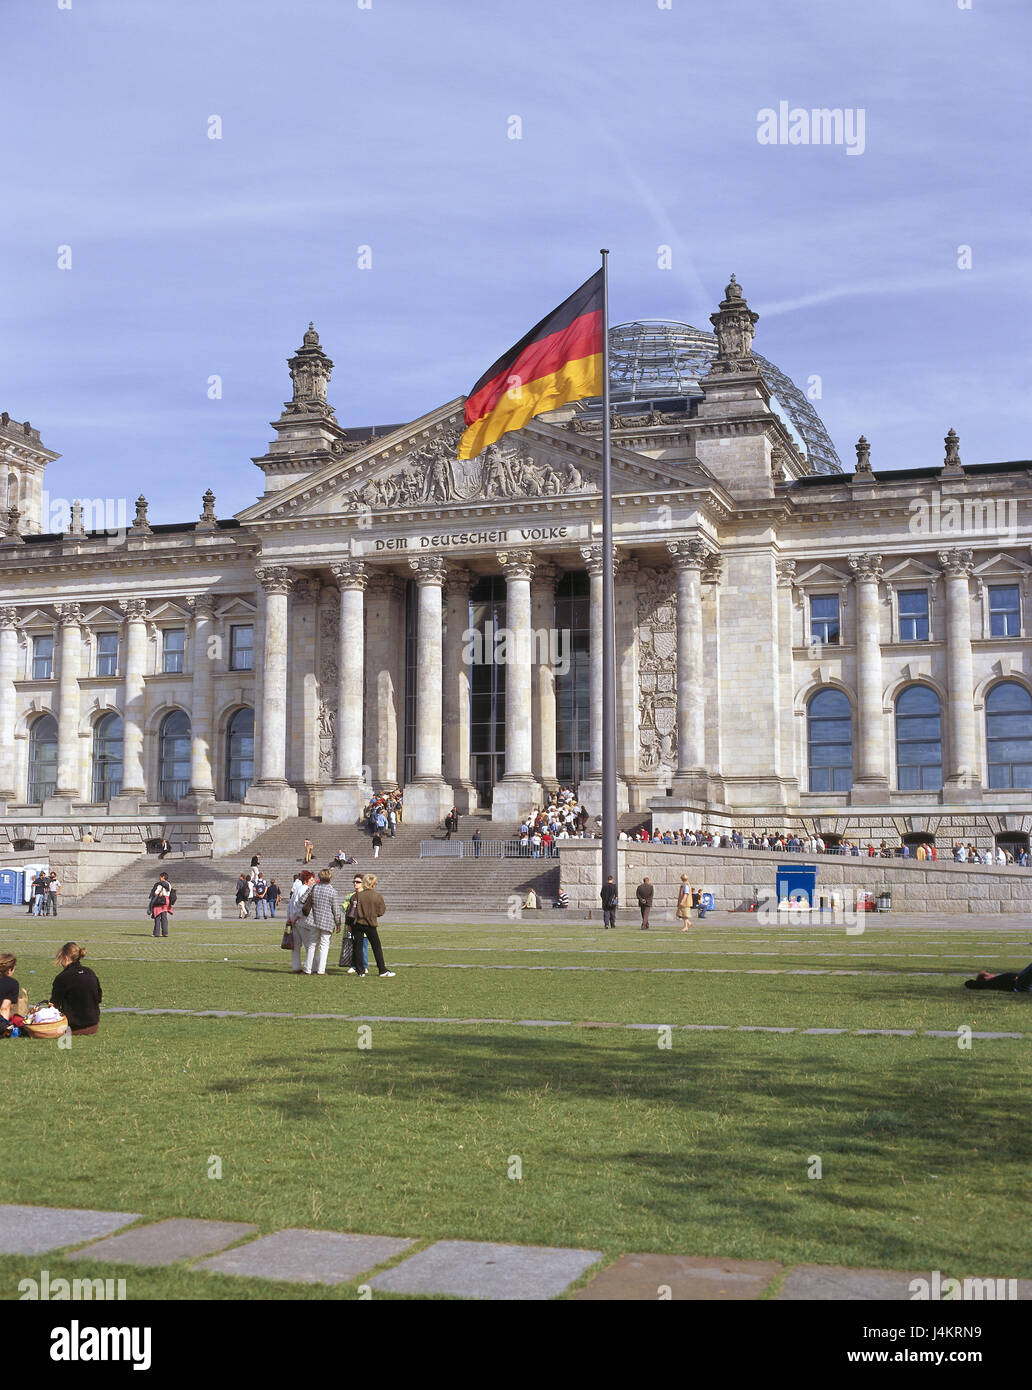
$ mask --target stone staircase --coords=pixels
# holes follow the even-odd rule
[[[391,917],[400,911],[505,911],[513,895],[524,897],[531,885],[547,904],[559,886],[559,861],[493,857],[485,853],[478,858],[419,858],[419,841],[445,838],[442,828],[400,825],[394,838],[385,835],[379,860],[373,860],[369,834],[358,826],[323,825],[320,821],[299,817],[276,824],[235,855],[209,859],[170,857],[160,863],[155,855],[142,856],[104,886],[78,900],[77,908],[100,913],[110,908],[146,908],[149,890],[163,867],[177,891],[177,910],[202,911],[231,920],[238,914],[234,899],[238,875],[248,867],[253,854],[261,854],[263,872],[288,893],[296,870],[303,866],[305,838],[311,839],[315,847],[310,869],[326,867],[341,848],[359,862],[334,871],[334,882],[349,891],[354,871],[376,872]],[[468,841],[478,828],[484,841],[515,839],[517,830],[491,821],[485,811],[462,816],[456,838]]]

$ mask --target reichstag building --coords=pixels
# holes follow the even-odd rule
[[[44,471],[57,458],[32,426],[0,416],[4,508],[0,555],[0,786],[8,825],[125,825],[173,821],[207,826],[217,846],[236,849],[273,820],[303,813],[350,824],[371,789],[404,787],[406,821],[436,824],[450,807],[486,806],[507,826],[558,783],[575,784],[589,808],[601,803],[601,403],[583,400],[504,437],[472,461],[456,459],[464,406],[461,397],[410,423],[357,427],[337,419],[327,394],[333,366],[311,325],[289,363],[292,390],[266,452],[252,460],[265,478],[260,500],[231,519],[218,518],[210,490],[189,522],[150,520],[145,497],[120,532],[75,504],[60,535],[43,530]],[[847,472],[808,397],[753,346],[756,318],[733,276],[706,332],[675,321],[632,322],[611,328],[620,809],[661,826],[805,828],[833,837],[996,838],[1027,843],[1032,783],[1032,463],[964,463],[951,430],[942,457],[883,473],[864,438]]]

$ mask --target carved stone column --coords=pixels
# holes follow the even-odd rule
[[[856,684],[858,704],[858,746],[854,759],[855,774],[852,801],[861,803],[885,802],[888,790],[883,702],[883,678],[880,625],[879,584],[881,577],[881,554],[851,554],[847,561],[853,572],[857,594]]]
[[[215,602],[213,595],[203,594],[189,601],[193,614],[192,692],[191,709],[191,770],[189,795],[186,801],[191,809],[198,812],[209,809],[215,798],[213,779],[214,728],[213,685],[215,655],[212,642]]]
[[[974,705],[974,685],[969,581],[973,568],[973,552],[969,549],[952,548],[938,552],[939,563],[945,575],[947,611],[948,727],[949,731],[944,782],[950,800],[966,801],[979,799],[981,783],[975,732]]]
[[[57,779],[55,794],[50,802],[44,802],[44,813],[59,813],[63,810],[70,811],[74,803],[82,799],[81,778],[79,763],[80,678],[82,634],[82,613],[78,603],[59,605],[60,647]]]
[[[709,555],[707,546],[698,539],[671,541],[667,547],[671,555],[677,581],[677,705],[678,739],[677,766],[674,779],[675,795],[705,800],[706,794],[705,741],[705,720],[703,670],[704,657],[701,600],[701,571]]]
[[[603,745],[602,710],[603,670],[603,618],[602,587],[603,547],[599,544],[580,548],[589,575],[590,583],[589,627],[590,671],[589,713],[589,772],[578,788],[578,797],[592,816],[602,815],[602,767]],[[628,792],[625,779],[617,777],[617,803],[618,815],[628,810]],[[620,556],[614,555],[614,583]]]
[[[16,760],[15,725],[17,710],[15,681],[17,677],[18,639],[16,624],[18,611],[12,607],[2,607],[0,611],[0,805],[23,800],[16,790]]]
[[[365,598],[367,622],[366,657],[365,761],[370,767],[374,788],[389,790],[401,785],[403,778],[398,763],[404,749],[405,647],[405,582],[395,573],[372,571],[370,575]]]
[[[297,792],[286,781],[286,701],[288,685],[288,616],[292,577],[285,566],[265,565],[255,571],[261,590],[263,618],[263,641],[261,650],[256,652],[256,660],[261,663],[263,676],[260,707],[261,749],[258,781],[251,786],[246,797],[247,803],[273,809],[280,817],[297,816]]]
[[[321,816],[319,698],[319,685],[316,650],[320,602],[324,591],[320,577],[310,575],[296,579],[291,599],[290,658],[291,673],[288,716],[287,779],[298,789],[301,812]],[[339,603],[335,590],[332,597]]]
[[[444,736],[444,776],[453,789],[454,803],[460,812],[467,813],[477,808],[477,793],[470,777],[471,703],[471,670],[468,633],[470,624],[469,595],[476,576],[468,569],[458,566],[450,566],[447,574],[443,706]]]
[[[506,644],[505,733],[505,776],[494,788],[491,819],[508,822],[520,819],[531,807],[541,804],[541,785],[534,780],[532,769],[533,645],[531,583],[534,573],[533,554],[529,549],[498,552],[498,559],[506,578],[506,625],[508,640]]]
[[[355,824],[371,789],[363,776],[365,633],[364,598],[368,575],[362,560],[348,560],[330,565],[340,592],[337,719],[336,724],[336,758],[334,782],[322,795],[322,814],[324,823]]]
[[[120,610],[125,615],[123,689],[123,776],[120,796],[111,800],[109,808],[111,814],[136,814],[147,797],[146,776],[144,762],[145,696],[145,682],[147,662],[147,603],[145,599],[132,598],[119,601]]]
[[[553,654],[567,661],[572,659],[569,634],[562,648],[553,647],[551,635],[557,631],[555,612],[555,588],[561,572],[554,564],[536,563],[531,586],[532,618],[535,633],[549,633],[549,660],[543,660],[540,649],[534,673],[532,736],[533,743],[532,764],[535,775],[546,792],[557,785],[555,672],[551,660]]]
[[[438,825],[452,806],[452,791],[442,774],[443,726],[443,589],[446,579],[445,562],[438,557],[419,557],[409,561],[415,580],[418,607],[417,624],[416,764],[414,779],[404,788],[404,819],[407,824]]]

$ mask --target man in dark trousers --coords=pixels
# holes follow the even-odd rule
[[[654,895],[654,887],[651,883],[650,879],[646,876],[636,890],[636,895],[641,914],[641,930],[649,930],[649,917]]]
[[[615,913],[618,903],[618,891],[613,876],[609,876],[607,882],[600,891],[603,913],[604,929],[615,928]]]
[[[481,848],[482,838],[481,833],[478,828],[472,836],[472,840],[474,851],[474,857],[479,859],[481,852]]]

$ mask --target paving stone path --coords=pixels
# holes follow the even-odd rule
[[[338,1285],[366,1277],[368,1290],[474,1299],[536,1301],[557,1298],[604,1260],[603,1251],[446,1240],[415,1250],[419,1239],[293,1229],[260,1236],[250,1224],[192,1219],[172,1219],[140,1225],[138,1214],[0,1204],[0,1253],[11,1255],[55,1255],[81,1262],[86,1279],[93,1260],[155,1268],[189,1260],[191,1270],[296,1284]],[[777,1262],[627,1253],[593,1275],[571,1298],[578,1300],[753,1300],[763,1296],[780,1300],[910,1300],[910,1281],[929,1274],[806,1265],[787,1267]],[[1032,1301],[1032,1280],[1015,1280],[1014,1293],[1019,1300]]]
[[[258,1012],[219,1010],[194,1010],[121,1006],[101,1010],[106,1014],[130,1014],[140,1016],[171,1015],[204,1018],[220,1018],[310,1020],[324,1020],[360,1023],[407,1023],[461,1026],[480,1025],[502,1025],[542,1028],[575,1027],[598,1027],[603,1025],[591,1021],[484,1018],[460,1018],[429,1016],[350,1015],[337,1013]],[[956,1039],[959,1035],[957,1030],[860,1029],[761,1025],[631,1023],[616,1023],[609,1025],[620,1030],[655,1031],[669,1027],[677,1031],[729,1031],[826,1036],[838,1035],[948,1038]],[[1020,1032],[973,1032],[969,1037],[981,1040],[1032,1040],[1032,1035]]]

